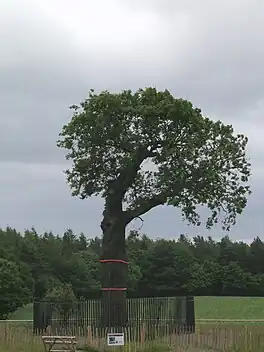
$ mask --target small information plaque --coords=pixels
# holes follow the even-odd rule
[[[123,346],[124,344],[124,333],[110,333],[108,334],[107,335],[107,345],[110,346]]]

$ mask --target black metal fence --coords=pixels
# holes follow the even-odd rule
[[[189,332],[194,332],[195,328],[194,301],[193,297],[183,297],[158,297],[136,298],[126,298],[126,312],[127,320],[126,327],[136,328],[138,326],[164,326],[174,328],[178,328],[182,331]],[[53,330],[61,330],[72,333],[85,334],[88,327],[95,328],[102,328],[102,321],[101,319],[103,310],[107,309],[100,299],[95,299],[91,300],[81,300],[74,302],[38,302],[34,302],[34,331],[44,330],[48,327]],[[113,306],[111,310],[113,313]]]

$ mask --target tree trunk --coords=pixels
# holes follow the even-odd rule
[[[119,211],[111,212],[107,208],[104,212],[104,217],[101,226],[103,233],[101,264],[102,305],[102,311],[101,322],[103,327],[121,328],[127,325],[126,296],[127,270],[127,259],[125,237],[125,229],[126,225],[122,215],[123,214],[119,207]]]

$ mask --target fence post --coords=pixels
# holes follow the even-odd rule
[[[87,345],[90,346],[92,345],[92,331],[91,326],[88,326],[87,331]]]
[[[145,343],[145,332],[146,332],[145,328],[145,324],[143,323],[141,328],[140,331],[140,343],[143,344]]]

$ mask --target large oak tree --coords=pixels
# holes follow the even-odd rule
[[[66,158],[72,161],[72,167],[66,171],[67,180],[72,190],[72,194],[83,199],[96,195],[103,197],[105,202],[101,227],[103,234],[102,259],[112,259],[127,260],[125,244],[125,228],[132,220],[141,216],[158,205],[171,205],[180,209],[185,220],[194,225],[200,225],[200,217],[197,208],[201,204],[209,209],[206,225],[207,229],[220,222],[225,230],[236,222],[236,216],[242,212],[247,202],[247,197],[250,192],[248,181],[250,174],[250,165],[245,154],[247,139],[244,135],[236,135],[231,125],[226,125],[219,121],[213,121],[202,115],[201,111],[186,100],[175,98],[168,90],[158,91],[154,88],[146,88],[133,92],[129,90],[116,94],[104,91],[97,95],[92,89],[88,98],[78,106],[72,106],[73,114],[71,121],[63,127],[58,145],[68,151]],[[127,265],[120,263],[103,263],[102,268],[102,288],[126,288]],[[103,291],[105,296],[112,297],[112,311],[108,311],[107,325],[119,325],[125,323],[124,304],[125,291]]]

